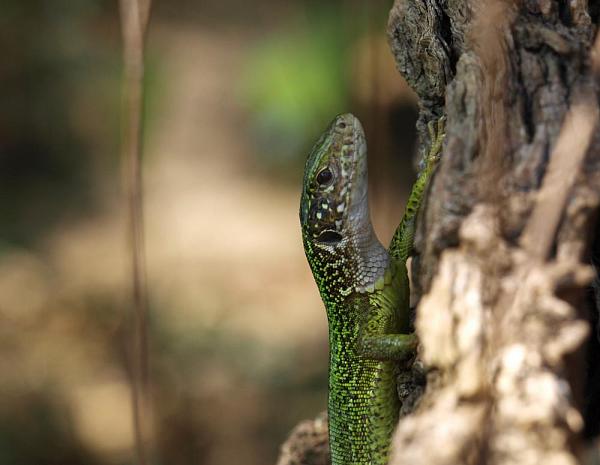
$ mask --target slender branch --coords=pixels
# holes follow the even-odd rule
[[[122,159],[124,183],[127,187],[128,219],[128,235],[131,254],[131,286],[133,310],[131,387],[132,395],[132,410],[135,435],[137,462],[141,465],[147,464],[147,442],[146,422],[148,415],[148,361],[147,316],[148,312],[144,246],[143,201],[141,175],[142,142],[143,126],[142,120],[143,110],[144,45],[152,0],[120,0],[121,23],[123,39],[124,87],[122,134]]]

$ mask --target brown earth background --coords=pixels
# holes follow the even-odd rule
[[[368,133],[372,214],[380,238],[386,244],[401,216],[405,193],[413,177],[415,101],[396,71],[384,36],[389,1],[188,1],[155,2],[148,43],[146,129],[143,175],[150,318],[148,336],[154,436],[150,463],[218,465],[240,463],[255,465],[273,463],[285,435],[299,421],[323,411],[326,401],[327,337],[324,311],[303,254],[297,215],[303,163],[314,140],[336,113],[351,111],[361,118]],[[128,361],[130,316],[125,207],[119,164],[120,35],[116,2],[93,0],[49,2],[8,0],[0,8],[0,40],[6,55],[0,67],[0,225],[0,464],[134,464]]]

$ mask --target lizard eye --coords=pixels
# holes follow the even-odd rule
[[[333,178],[333,174],[329,168],[326,168],[319,172],[316,179],[318,183],[322,186],[326,185],[331,182]]]

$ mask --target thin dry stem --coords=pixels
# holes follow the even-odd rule
[[[147,292],[145,266],[143,212],[143,201],[141,175],[142,142],[143,122],[144,41],[151,8],[151,0],[120,0],[120,9],[123,40],[124,82],[124,91],[122,133],[122,158],[124,185],[126,185],[128,209],[128,232],[131,266],[131,284],[133,311],[131,389],[137,460],[140,465],[147,464],[147,443],[148,434],[146,426],[149,417],[148,390]]]

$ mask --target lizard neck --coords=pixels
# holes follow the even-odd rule
[[[331,308],[330,303],[340,306],[350,294],[372,291],[377,280],[382,277],[389,263],[389,255],[377,238],[371,224],[369,217],[364,218],[365,212],[360,212],[361,221],[356,221],[345,232],[342,240],[334,245],[321,244],[311,238],[307,231],[303,231],[304,248],[309,264],[323,300],[327,308]],[[330,321],[337,317],[328,310]]]
[[[361,293],[368,291],[372,292],[374,284],[384,274],[389,262],[389,256],[387,251],[379,241],[373,229],[371,222],[369,217],[369,220],[357,225],[349,235],[349,239],[351,243],[352,256],[354,257],[354,291]]]

